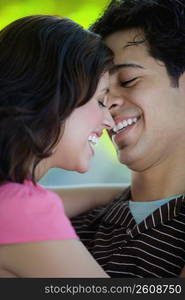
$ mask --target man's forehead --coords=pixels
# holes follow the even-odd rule
[[[135,44],[142,43],[145,41],[144,33],[141,30],[137,29],[126,29],[128,30],[123,30],[117,31],[111,34],[104,39],[104,41],[107,45],[111,47],[114,44],[116,44],[116,46],[122,48],[126,48]]]
[[[148,56],[149,54],[147,45],[141,34],[137,33],[137,35],[136,36],[136,31],[120,31],[112,34],[105,39],[105,42],[109,48],[113,51],[114,55],[114,62],[116,65],[125,64],[131,64],[135,65],[140,64],[140,61],[142,61],[144,57]]]

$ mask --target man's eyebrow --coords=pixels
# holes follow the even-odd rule
[[[113,66],[110,70],[110,74],[112,74],[118,71],[118,70],[124,68],[122,69],[127,68],[136,68],[143,69],[145,68],[140,65],[132,63],[126,63],[124,64],[120,64]]]

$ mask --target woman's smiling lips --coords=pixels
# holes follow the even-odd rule
[[[89,145],[93,155],[94,155],[94,151],[93,146],[97,145],[100,137],[101,137],[102,133],[102,129],[101,131],[92,132],[89,136],[88,139]]]

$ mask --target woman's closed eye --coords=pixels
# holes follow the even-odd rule
[[[123,87],[131,87],[133,84],[134,86],[134,84],[138,78],[139,77],[134,77],[136,78],[133,78],[129,80],[124,81],[120,81],[120,85]]]
[[[104,101],[102,100],[98,100],[98,103],[100,107],[104,108],[108,107],[104,104]]]

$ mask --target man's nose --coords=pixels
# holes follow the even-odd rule
[[[108,99],[108,108],[112,116],[114,117],[115,114],[120,107],[123,106],[125,101],[124,100],[122,96],[117,93],[117,94],[109,92]]]
[[[107,97],[107,104],[108,108],[111,113],[111,114],[114,118],[114,113],[123,105],[125,101],[124,100],[122,87],[121,87],[119,82],[118,73],[115,73],[110,76],[110,80],[109,91]]]

